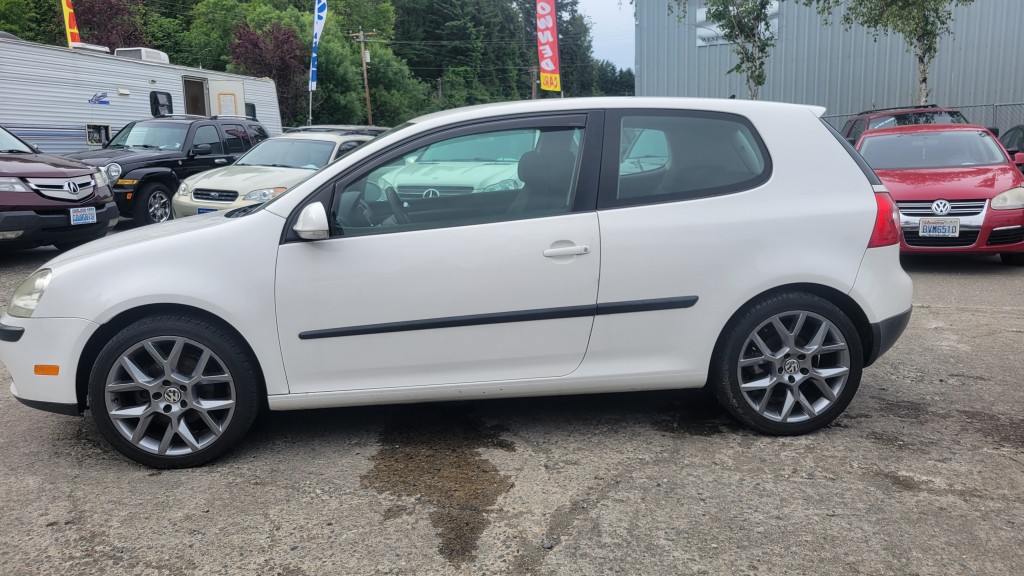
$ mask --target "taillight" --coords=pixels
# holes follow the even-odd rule
[[[877,209],[874,227],[869,241],[868,248],[887,246],[899,243],[900,239],[899,216],[897,206],[887,192],[875,193]]]

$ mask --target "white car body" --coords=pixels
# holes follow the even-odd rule
[[[475,107],[433,114],[364,145],[252,214],[231,219],[220,212],[119,233],[56,257],[45,265],[53,275],[31,318],[5,316],[0,320],[7,330],[24,329],[17,341],[0,343],[0,357],[13,375],[12,394],[27,404],[69,413],[85,408],[85,382],[98,338],[110,338],[110,328],[151,311],[199,311],[236,331],[258,361],[270,409],[279,410],[370,404],[699,387],[708,382],[716,344],[733,317],[759,295],[795,286],[843,301],[863,329],[867,364],[893,343],[878,341],[877,327],[909,313],[913,285],[899,264],[899,244],[867,249],[878,209],[871,184],[843,145],[820,125],[821,108],[731,100],[618,98],[550,100]],[[334,178],[400,143],[449,125],[507,116],[618,109],[719,111],[743,116],[755,127],[771,156],[771,178],[752,190],[693,200],[573,212],[557,216],[315,241],[282,242],[296,211]],[[452,326],[361,334],[358,328],[455,318],[472,320]],[[511,311],[532,311],[534,320],[487,323],[471,319]],[[586,247],[571,255],[544,257],[546,249]],[[36,376],[37,365],[59,365],[58,375]],[[565,317],[544,312],[582,308],[592,312]],[[348,330],[343,337],[310,337],[320,330]],[[621,302],[638,307],[617,314]]]

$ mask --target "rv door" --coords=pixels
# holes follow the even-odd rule
[[[210,103],[214,115],[240,116],[245,114],[245,110],[244,106],[245,102],[244,84],[242,81],[228,80],[217,80],[209,79]]]
[[[199,78],[183,77],[183,90],[185,98],[185,114],[205,116],[209,115],[209,109],[207,103],[207,81],[203,78]]]

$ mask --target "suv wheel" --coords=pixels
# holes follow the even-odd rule
[[[758,300],[728,328],[716,352],[709,383],[723,407],[746,426],[763,433],[778,435],[794,435],[808,433],[828,425],[849,405],[859,385],[863,366],[863,354],[859,336],[852,322],[840,309],[825,299],[806,293],[787,293]]]
[[[172,193],[164,184],[157,182],[145,184],[136,198],[134,217],[137,222],[144,224],[150,224],[163,222],[172,219],[171,201]]]

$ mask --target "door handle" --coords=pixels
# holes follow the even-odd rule
[[[543,254],[546,257],[558,257],[563,256],[584,255],[590,252],[589,246],[582,245],[578,246],[573,246],[557,248],[551,248],[544,251]]]
[[[218,158],[213,161],[217,164],[225,164],[228,162],[227,159],[222,158]]]

